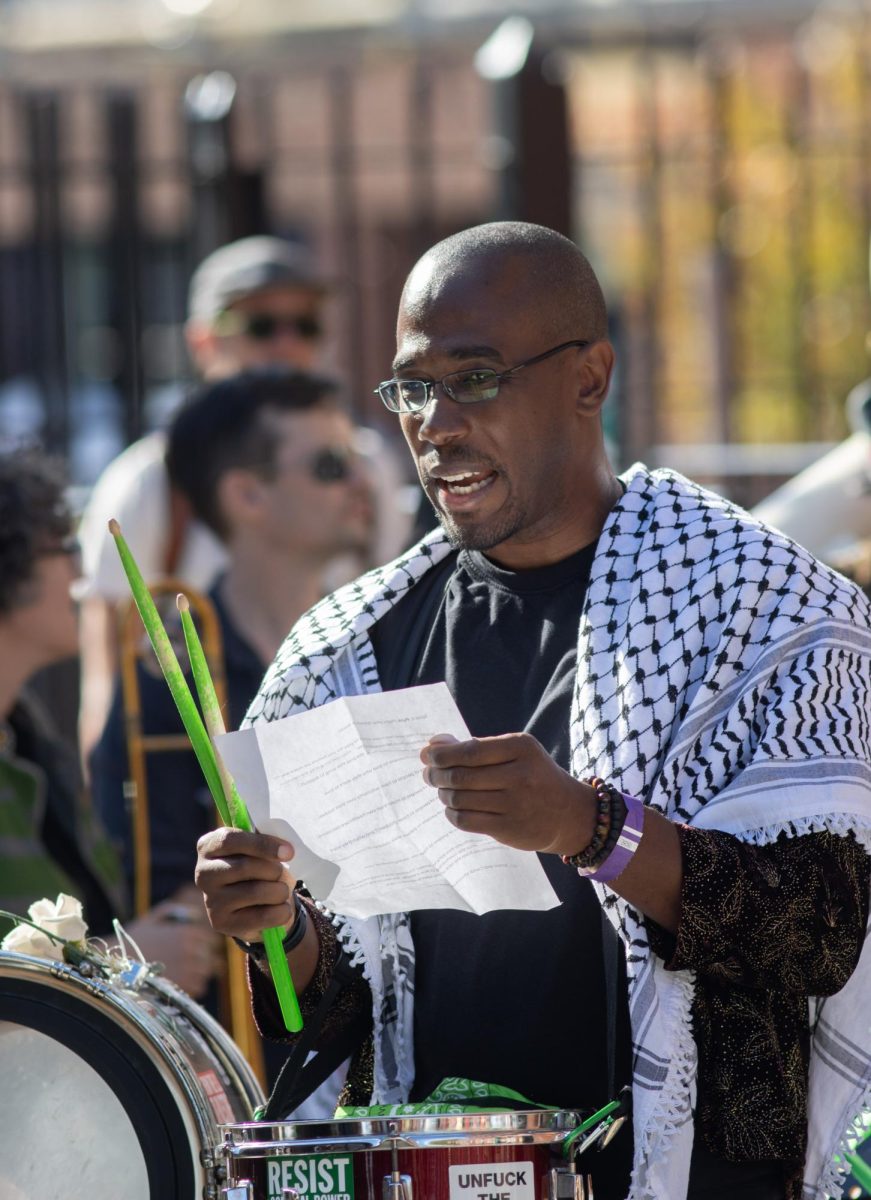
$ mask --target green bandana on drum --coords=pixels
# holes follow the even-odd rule
[[[341,1118],[356,1118],[446,1114],[457,1115],[467,1112],[502,1112],[508,1109],[555,1109],[559,1106],[532,1101],[515,1090],[502,1086],[456,1077],[443,1079],[425,1101],[407,1104],[338,1107],[334,1116]]]

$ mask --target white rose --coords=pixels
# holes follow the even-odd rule
[[[40,900],[29,906],[28,915],[32,921],[48,932],[69,941],[82,942],[87,935],[87,925],[83,919],[81,902],[74,897],[61,893],[54,902],[47,899]],[[57,949],[53,957],[59,957],[60,945],[56,943]]]
[[[62,953],[62,947],[58,944],[53,944],[49,938],[41,931],[24,924],[19,924],[7,933],[0,944],[1,949],[52,960],[60,960]]]

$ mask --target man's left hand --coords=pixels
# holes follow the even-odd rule
[[[488,835],[499,842],[525,850],[574,855],[589,845],[595,829],[596,799],[594,790],[576,780],[558,766],[535,738],[525,732],[459,742],[445,735],[432,738],[421,752],[425,782],[437,789],[449,820],[460,830]]]

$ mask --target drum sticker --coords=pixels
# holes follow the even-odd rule
[[[449,1200],[536,1200],[536,1190],[533,1164],[529,1162],[513,1163],[487,1163],[476,1165],[449,1166]]]
[[[198,1072],[198,1077],[202,1085],[217,1122],[225,1124],[234,1122],[235,1116],[224,1088],[213,1070]]]
[[[267,1200],[283,1200],[283,1189],[295,1189],[299,1194],[301,1200],[354,1200],[354,1182],[351,1156],[298,1155],[266,1160]]]

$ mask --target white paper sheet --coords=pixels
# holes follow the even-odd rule
[[[495,909],[549,909],[560,903],[535,855],[502,845],[485,836],[461,832],[449,823],[436,791],[423,781],[419,751],[434,734],[450,734],[463,741],[470,736],[445,683],[339,699],[329,705],[217,738],[215,743],[259,830],[286,837],[297,849],[291,871],[334,912],[356,917],[424,908],[455,908],[480,914]]]

